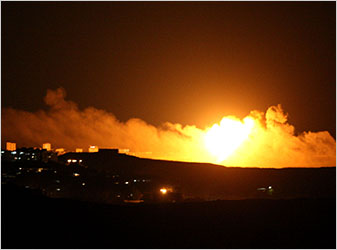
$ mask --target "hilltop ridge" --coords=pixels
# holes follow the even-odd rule
[[[59,157],[60,161],[66,162],[69,159],[81,159],[86,166],[94,169],[124,176],[142,176],[165,183],[169,183],[180,187],[183,193],[188,196],[197,196],[206,199],[239,199],[260,197],[262,194],[257,189],[272,186],[273,190],[272,198],[320,197],[335,197],[336,167],[308,168],[285,168],[281,169],[271,168],[254,168],[226,167],[209,163],[177,162],[178,161],[157,160],[140,158],[123,154],[111,153],[97,153],[68,153]]]

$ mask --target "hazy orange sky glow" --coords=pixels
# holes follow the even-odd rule
[[[285,2],[69,2],[2,2],[2,107],[34,112],[46,109],[41,97],[47,89],[55,89],[62,85],[81,110],[91,106],[115,115],[121,123],[137,117],[157,127],[168,121],[185,125],[193,124],[201,128],[220,122],[224,115],[234,115],[242,119],[252,110],[266,111],[269,107],[280,103],[289,114],[288,121],[296,127],[296,134],[306,131],[328,131],[335,139],[336,123],[336,7],[335,2],[289,1]]]
[[[2,2],[2,147],[7,140],[17,142],[19,146],[39,146],[45,142],[51,142],[53,147],[74,150],[80,148],[87,149],[90,145],[128,149],[137,156],[172,160],[210,162],[231,166],[282,167],[335,166],[336,150],[336,2],[107,2]],[[67,91],[71,101],[65,99]],[[42,99],[48,89],[46,99]]]
[[[2,142],[9,141],[15,141],[20,146],[40,146],[45,142],[50,142],[54,148],[63,147],[74,152],[76,147],[86,149],[91,145],[129,149],[134,155],[147,158],[199,162],[210,162],[230,166],[253,167],[311,167],[334,166],[336,159],[336,144],[334,139],[327,131],[313,132],[308,131],[296,136],[294,132],[295,128],[287,122],[287,115],[282,109],[281,105],[271,106],[266,112],[254,110],[241,120],[233,115],[224,116],[222,120],[210,127],[200,128],[192,124],[185,126],[179,124],[167,122],[157,127],[151,125],[140,119],[134,118],[122,123],[111,113],[93,107],[89,107],[82,110],[72,101],[65,100],[66,92],[62,87],[55,90],[48,90],[44,101],[50,108],[46,111],[30,112],[8,108],[3,110],[2,129],[3,135]]]

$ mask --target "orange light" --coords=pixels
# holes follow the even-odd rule
[[[16,149],[16,143],[8,142],[6,142],[6,150],[11,151],[15,151]]]
[[[99,150],[100,149],[96,146],[90,146],[88,150],[90,153],[94,152],[98,152]]]
[[[165,188],[161,188],[160,191],[162,194],[166,194],[167,193],[167,189]]]
[[[47,149],[45,150],[49,151],[51,150],[51,144],[49,143],[45,143],[42,145],[43,149]]]

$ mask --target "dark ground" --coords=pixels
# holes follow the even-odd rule
[[[336,199],[300,199],[278,200],[272,199],[200,202],[195,203],[155,204],[108,205],[71,200],[47,198],[34,193],[30,190],[8,185],[2,185],[2,229],[1,248],[336,248]]]
[[[168,183],[180,187],[181,192],[187,197],[198,197],[208,200],[214,200],[219,199],[224,200],[245,199],[260,198],[256,188],[272,186],[274,190],[273,197],[277,199],[300,198],[327,198],[336,197],[336,167],[308,168],[285,168],[281,169],[265,168],[251,168],[229,167],[205,163],[181,162],[147,159],[139,158],[121,154],[114,154],[101,151],[94,153],[68,153],[59,157],[59,163],[68,159],[82,159],[88,167],[87,168],[127,177],[132,176],[146,176],[152,180],[156,180],[163,183]]]

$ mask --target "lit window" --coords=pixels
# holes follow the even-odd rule
[[[73,173],[73,176],[77,177],[81,175],[78,173]]]
[[[125,184],[128,185],[130,183],[126,181]]]
[[[56,191],[60,191],[62,189],[58,188],[57,187]]]

